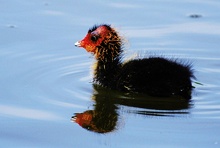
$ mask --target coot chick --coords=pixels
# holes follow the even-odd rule
[[[109,25],[105,24],[96,25],[89,29],[87,34],[84,39],[75,43],[75,46],[85,48],[89,52],[93,53],[97,61],[96,67],[94,71],[94,83],[98,84],[104,87],[121,91],[128,92],[144,93],[148,94],[152,96],[157,96],[161,97],[166,96],[181,96],[188,100],[191,98],[191,92],[193,88],[191,80],[194,76],[191,68],[191,64],[185,64],[176,60],[170,59],[166,59],[161,57],[138,58],[126,62],[122,62],[123,48],[123,41],[116,30]]]

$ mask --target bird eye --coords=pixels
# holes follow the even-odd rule
[[[92,37],[91,35],[91,40],[95,42],[96,40],[97,42],[98,37],[93,35]]]

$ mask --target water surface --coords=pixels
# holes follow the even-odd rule
[[[33,1],[21,0],[19,1],[6,1],[1,3],[0,8],[0,84],[0,116],[1,120],[0,127],[0,147],[7,147],[125,147],[219,147],[220,141],[220,92],[220,69],[220,43],[220,16],[218,12],[220,8],[220,2],[216,0],[206,1],[193,0],[181,2],[173,1],[134,1],[120,1],[116,2],[108,1],[95,1],[88,0],[79,2],[66,0],[62,1]],[[74,43],[83,38],[88,28],[100,23],[113,24],[127,40],[126,47],[127,58],[140,54],[160,55],[192,62],[197,81],[204,85],[194,84],[195,88],[190,102],[178,102],[171,100],[166,101],[149,98],[143,103],[143,96],[128,96],[115,92],[97,88],[92,85],[92,76],[91,67],[94,61],[93,57],[83,49],[74,47]],[[114,128],[105,134],[100,134],[86,130],[70,120],[74,114],[96,109],[103,108],[106,114],[99,114],[104,118],[107,113]],[[139,101],[132,101],[135,97]]]

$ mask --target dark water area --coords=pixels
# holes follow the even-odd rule
[[[173,1],[120,1],[116,2],[108,1],[92,1],[88,0],[76,2],[67,0],[63,1],[33,1],[21,0],[19,1],[9,1],[1,2],[0,9],[0,116],[0,147],[7,147],[113,147],[141,147],[219,147],[220,143],[220,64],[220,16],[218,12],[220,8],[220,2],[216,0],[207,1],[200,1],[194,0],[181,2]],[[101,88],[92,83],[93,72],[92,67],[95,61],[92,55],[88,53],[83,49],[74,47],[74,43],[84,37],[89,27],[102,23],[112,24],[125,39],[125,60],[138,56],[155,55],[170,58],[177,58],[182,61],[191,62],[197,79],[193,84],[195,88],[190,101],[186,101],[176,98],[159,98],[137,94],[128,94]]]

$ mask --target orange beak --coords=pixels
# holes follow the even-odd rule
[[[82,40],[75,43],[76,48],[77,47],[81,47],[85,49],[86,49],[87,52],[93,52],[94,54],[94,46],[90,45],[91,44],[86,44],[84,40]]]
[[[75,44],[76,47],[82,47],[81,42],[82,41],[77,41]]]

